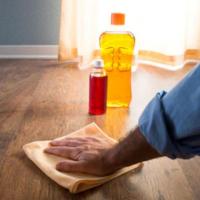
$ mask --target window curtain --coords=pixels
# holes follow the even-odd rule
[[[121,12],[126,14],[126,22],[125,29],[130,31],[135,35],[136,39],[135,55],[136,64],[141,63],[148,64],[173,70],[181,68],[188,62],[199,62],[200,58],[200,11],[199,13],[200,4],[199,0],[143,0],[62,0],[59,49],[58,56],[61,61],[77,59],[80,63],[80,68],[88,67],[91,60],[96,57],[100,56],[99,49],[99,36],[104,31],[109,30],[110,26],[110,16],[112,12]]]

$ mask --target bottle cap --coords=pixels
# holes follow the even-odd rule
[[[102,68],[104,65],[104,63],[102,59],[95,59],[92,63],[92,65],[96,68]]]
[[[123,13],[112,13],[111,16],[111,24],[116,25],[124,25],[125,23],[125,14]]]

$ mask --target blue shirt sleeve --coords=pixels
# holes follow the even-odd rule
[[[167,156],[171,158],[188,158],[192,157],[196,155],[200,155],[200,63],[180,82],[169,92],[167,94],[164,90],[156,95],[147,106],[143,112],[139,120],[139,126],[140,130],[150,144],[161,154]]]

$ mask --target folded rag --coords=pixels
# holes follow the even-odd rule
[[[30,160],[31,160],[49,177],[57,183],[62,186],[68,189],[70,192],[75,193],[81,192],[94,187],[98,186],[127,172],[131,170],[135,170],[141,167],[143,164],[139,163],[122,169],[110,175],[101,177],[87,174],[79,173],[66,173],[60,172],[55,169],[56,164],[64,158],[44,153],[43,150],[48,147],[50,140],[47,141],[37,141],[24,145],[23,149]],[[87,136],[99,138],[106,140],[112,144],[118,143],[117,141],[111,138],[104,133],[95,123],[92,123],[66,136],[56,139],[61,139],[69,137],[82,137]]]

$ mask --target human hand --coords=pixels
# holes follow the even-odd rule
[[[88,137],[84,138],[83,137],[69,138],[64,139],[60,140],[55,140],[50,143],[50,147],[45,149],[44,152],[63,157],[67,159],[60,162],[56,165],[56,169],[63,172],[79,172],[102,176],[110,174],[117,170],[130,165],[156,158],[163,156],[148,143],[146,139],[140,131],[139,127],[135,127],[137,128],[131,130],[128,135],[115,145],[115,144],[109,142],[99,138]]]
[[[75,138],[68,138],[60,140],[55,140],[50,143],[51,146],[45,149],[44,152],[65,158],[68,158],[56,164],[56,169],[63,172],[79,172],[91,174],[101,176],[107,175],[114,172],[116,170],[109,155],[109,151],[113,148],[114,144],[99,138],[89,137],[77,137]]]

